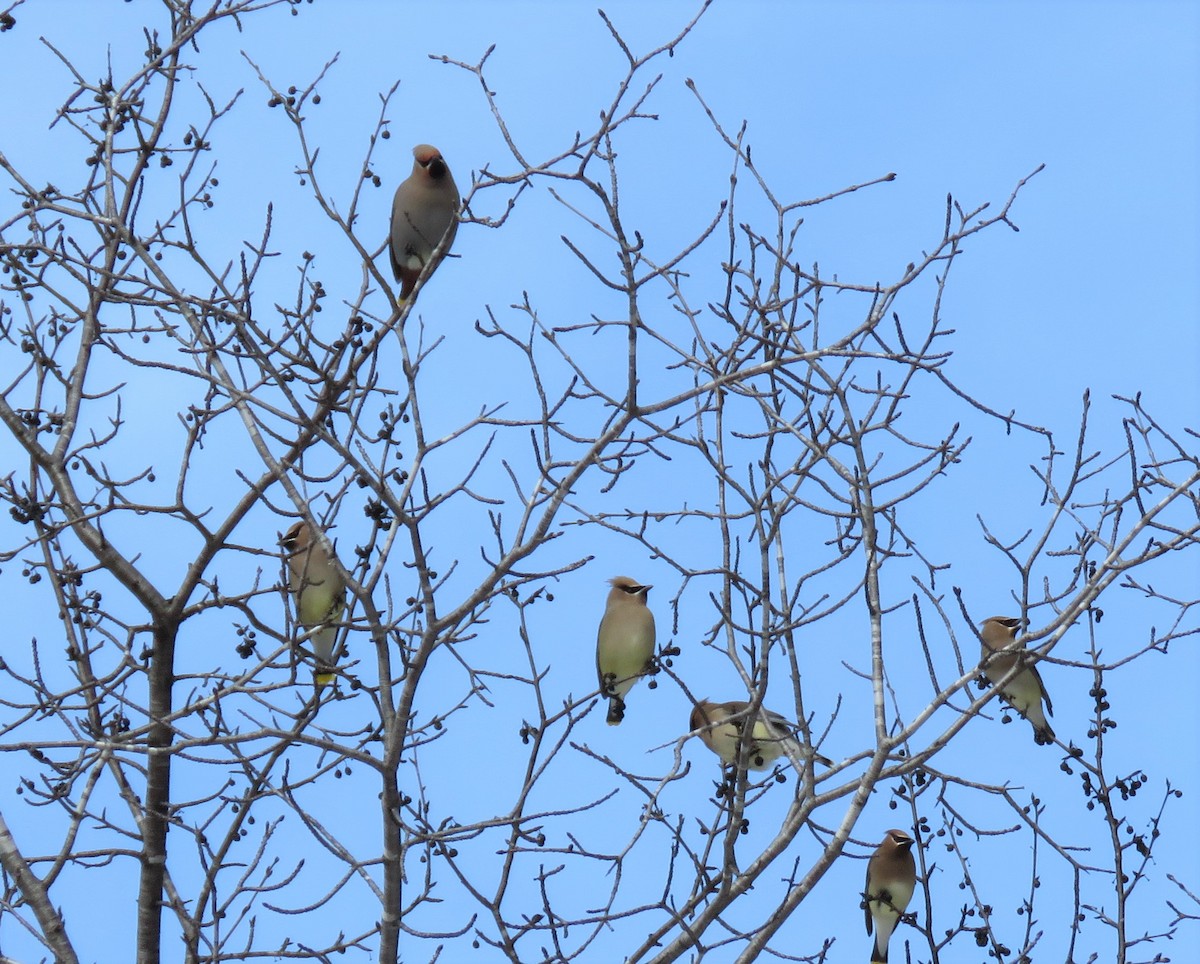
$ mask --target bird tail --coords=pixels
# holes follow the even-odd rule
[[[608,725],[613,726],[619,725],[622,721],[624,717],[625,707],[623,700],[615,696],[610,698],[607,716],[607,721]]]
[[[316,666],[314,672],[314,689],[319,693],[324,686],[333,682],[336,675],[333,670],[334,658],[334,650],[337,637],[336,627],[325,625],[312,638],[311,642],[316,659]],[[331,613],[335,618],[337,613]]]
[[[789,736],[784,740],[785,752],[793,754],[803,761],[810,754],[814,762],[828,768],[832,768],[835,764],[831,759],[815,751],[807,752],[805,747],[798,739],[793,736]]]
[[[1053,743],[1055,734],[1046,717],[1039,696],[1028,706],[1023,714],[1033,727],[1036,745],[1047,745]]]

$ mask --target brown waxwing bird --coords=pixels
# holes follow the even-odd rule
[[[609,699],[607,724],[619,725],[624,717],[624,698],[638,678],[652,669],[656,637],[654,618],[647,604],[647,594],[652,587],[640,584],[628,577],[619,576],[609,581],[612,588],[608,595],[605,612],[600,623],[597,641],[597,668],[601,694]]]
[[[307,522],[300,520],[290,527],[280,542],[285,552],[290,574],[289,583],[299,623],[307,629],[318,629],[309,639],[318,661],[313,681],[317,691],[334,679],[335,674],[331,672],[337,631],[336,624],[345,607],[345,582],[333,558],[317,540]]]
[[[892,829],[887,832],[884,839],[869,860],[866,873],[864,909],[867,934],[871,935],[874,924],[874,939],[870,961],[874,964],[888,964],[888,945],[891,935],[913,896],[916,879],[915,861],[911,851],[915,840],[902,830]]]
[[[704,744],[728,766],[735,762],[748,718],[750,703],[743,701],[730,701],[718,704],[702,699],[691,709],[690,730],[698,735]],[[806,754],[803,745],[794,736],[794,725],[777,713],[760,707],[755,716],[752,728],[745,742],[745,765],[750,769],[758,771],[764,770],[777,759],[790,753],[802,759]],[[814,760],[826,766],[833,766],[832,762],[822,755],[813,753]]]
[[[1003,686],[999,693],[1018,713],[1029,721],[1033,727],[1035,740],[1038,745],[1051,744],[1056,738],[1044,712],[1053,715],[1052,704],[1034,661],[1030,659],[1023,646],[1015,646],[1012,651],[1000,652],[1014,644],[1022,620],[1010,617],[991,617],[983,621],[981,628],[983,675],[993,684],[999,682],[1018,662],[1021,667]]]
[[[423,144],[413,148],[414,164],[412,174],[398,186],[394,197],[390,225],[389,245],[391,262],[396,279],[401,284],[400,299],[405,300],[410,297],[422,272],[428,266],[427,280],[449,251],[457,231],[460,202],[459,193],[445,160],[435,147]]]

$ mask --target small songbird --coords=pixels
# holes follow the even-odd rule
[[[1051,744],[1056,738],[1043,710],[1042,703],[1045,702],[1045,711],[1053,716],[1052,703],[1034,661],[1030,659],[1024,647],[1014,647],[1014,651],[1000,652],[1014,643],[1016,635],[1022,624],[1020,620],[1012,617],[991,617],[983,621],[981,628],[983,675],[993,684],[998,683],[1018,662],[1022,666],[1013,677],[1006,682],[1000,692],[1003,697],[1014,709],[1031,723],[1034,731],[1035,742],[1039,745]]]
[[[705,745],[727,765],[734,764],[747,722],[750,703],[743,701],[730,701],[717,704],[702,699],[691,709],[690,730],[696,733]],[[779,714],[761,707],[755,715],[752,728],[745,742],[745,765],[752,770],[763,771],[777,759],[789,752],[799,757],[804,756],[804,747],[794,736],[795,726]],[[826,766],[832,766],[832,762],[819,754],[814,754],[814,759]]]
[[[601,694],[609,698],[608,725],[619,725],[624,717],[624,698],[638,678],[652,669],[655,645],[655,625],[653,615],[647,605],[647,594],[652,587],[640,584],[628,577],[619,576],[609,581],[612,588],[608,595],[605,612],[600,623],[597,641],[597,667]]]
[[[392,208],[389,243],[391,262],[396,279],[401,283],[400,300],[409,298],[423,270],[429,264],[429,278],[449,251],[457,231],[460,202],[459,193],[445,160],[435,147],[423,144],[413,148],[414,164],[412,173],[396,190]]]
[[[871,935],[874,924],[874,938],[871,960],[872,964],[888,964],[888,943],[899,919],[907,907],[914,893],[916,878],[915,861],[911,851],[915,840],[902,830],[892,829],[887,832],[884,839],[869,860],[866,873],[864,908],[867,934]]]
[[[337,629],[336,624],[345,607],[345,582],[333,559],[320,542],[315,539],[312,530],[303,519],[290,527],[280,542],[285,552],[290,573],[289,585],[299,621],[306,629],[318,629],[310,638],[317,660],[314,682],[317,691],[334,679],[332,669]]]

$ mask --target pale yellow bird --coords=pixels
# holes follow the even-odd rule
[[[457,230],[460,196],[447,164],[439,151],[433,146],[422,144],[413,148],[414,164],[412,174],[398,186],[394,196],[390,225],[389,250],[395,278],[401,283],[400,300],[409,299],[423,270],[430,265],[426,281],[450,250]]]
[[[653,615],[647,604],[647,594],[652,587],[640,584],[628,577],[619,576],[609,581],[612,588],[608,595],[605,612],[599,627],[597,642],[597,667],[601,694],[609,698],[607,721],[609,725],[618,725],[623,720],[625,708],[624,698],[638,678],[653,668],[656,632]]]
[[[868,862],[865,887],[865,917],[867,934],[872,934],[874,924],[874,938],[871,960],[872,964],[887,964],[890,937],[913,896],[916,879],[915,861],[911,851],[915,840],[902,830],[891,829]]]
[[[749,718],[750,703],[743,701],[730,701],[718,704],[702,699],[691,709],[690,730],[698,735],[704,744],[727,765],[733,765]],[[795,726],[779,714],[761,707],[755,715],[752,727],[745,743],[745,765],[752,770],[764,770],[780,757],[790,752],[803,759],[805,751],[803,745],[794,737]],[[819,754],[814,754],[814,759],[826,766],[832,766],[832,762]]]
[[[1022,646],[1014,646],[1013,651],[1000,652],[1015,643],[1016,635],[1022,624],[1020,620],[1012,617],[991,617],[983,621],[980,632],[982,643],[981,653],[983,674],[993,684],[998,683],[1018,662],[1021,667],[1014,677],[1004,684],[1000,692],[1004,699],[1032,724],[1035,741],[1038,745],[1052,744],[1056,736],[1046,718],[1046,712],[1053,716],[1052,703],[1034,661]]]
[[[345,582],[333,559],[320,542],[315,539],[312,530],[303,519],[290,527],[280,542],[284,550],[290,574],[289,583],[299,623],[307,629],[316,629],[309,639],[318,661],[313,681],[318,691],[336,677],[332,670],[334,663],[334,647],[337,636],[337,623],[345,608]]]

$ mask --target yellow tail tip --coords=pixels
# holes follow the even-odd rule
[[[314,674],[314,685],[318,693],[321,688],[333,682],[337,674],[322,672]]]

